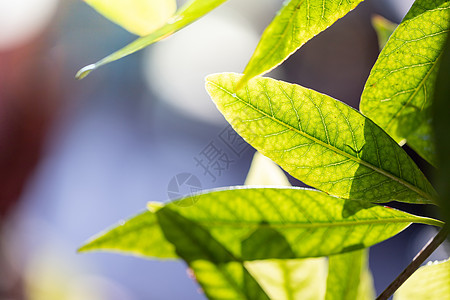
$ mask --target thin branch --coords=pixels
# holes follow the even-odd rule
[[[428,242],[418,253],[411,262],[398,276],[375,300],[387,300],[422,264],[438,247],[446,238],[449,233],[449,229],[447,225],[441,229],[435,237],[428,241]]]

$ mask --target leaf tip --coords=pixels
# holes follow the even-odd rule
[[[92,64],[88,65],[79,70],[76,75],[76,79],[80,80],[84,78],[92,71],[97,68],[96,64]]]
[[[213,82],[216,81],[216,78],[221,75],[225,73],[212,73],[214,74],[210,74],[205,77],[205,84],[208,85],[208,84]]]
[[[212,95],[212,90],[213,90],[215,86],[215,81],[216,83],[217,79],[221,74],[222,73],[215,73],[213,74],[207,75],[205,78],[205,88],[207,92],[213,101],[214,101],[214,97]]]
[[[87,244],[85,244],[80,247],[75,251],[78,253],[83,253],[88,251],[89,250],[88,247],[89,243]]]
[[[155,213],[159,210],[164,206],[162,203],[158,202],[148,202],[147,204],[147,208],[150,212]]]

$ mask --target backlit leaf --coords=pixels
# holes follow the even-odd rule
[[[283,6],[269,26],[265,30],[258,45],[245,70],[239,86],[243,86],[248,80],[258,75],[264,74],[279,65],[305,43],[319,33],[327,28],[340,18],[356,7],[362,0],[348,0],[344,1],[324,0],[289,0],[284,2]]]
[[[125,222],[121,222],[116,226],[94,237],[78,250],[79,252],[96,251],[107,251],[146,257],[174,259],[178,257],[172,244],[167,241],[158,224],[156,216],[151,212],[147,211],[136,216]]]
[[[169,204],[158,210],[157,214],[170,210],[207,230],[216,241],[224,246],[231,255],[244,261],[277,258],[287,259],[326,256],[365,248],[382,241],[396,234],[405,228],[412,222],[441,225],[440,221],[415,216],[393,209],[358,201],[339,199],[318,191],[296,188],[236,188],[210,191],[189,197],[196,197],[196,203],[188,207],[180,207],[177,202]],[[184,233],[190,235],[190,227],[183,227]],[[161,224],[166,235],[168,228]],[[184,201],[187,197],[179,201]]]
[[[283,300],[284,299],[293,299],[312,300],[323,299],[325,294],[325,288],[327,267],[326,258],[309,258],[307,259],[297,259],[293,260],[285,259],[281,260],[277,259],[273,259],[253,261],[248,261],[244,263],[246,268],[259,283],[267,293],[271,299]]]
[[[450,300],[450,261],[446,259],[446,261],[430,263],[418,269],[397,291],[394,295],[394,300]]]
[[[155,30],[164,24],[168,18],[174,14],[176,10],[176,0],[83,0],[104,16],[114,22],[131,32],[141,36],[148,34]]]
[[[117,51],[95,63],[87,66],[78,71],[76,75],[77,79],[82,79],[88,75],[92,71],[99,67],[124,57],[148,46],[166,37],[171,35],[177,31],[192,23],[226,1],[227,0],[191,0],[182,7],[163,25],[149,34],[134,41],[123,48]]]
[[[231,253],[222,245],[215,240],[208,231],[197,223],[185,218],[173,210],[162,208],[156,213],[162,229],[167,239],[174,244],[177,254],[186,261],[196,274],[196,278],[202,287],[209,299],[268,299],[265,293],[248,273],[248,272],[243,266],[242,261]]]
[[[270,298],[279,300],[288,299],[298,299],[309,300],[323,299],[325,292],[327,264],[327,260],[324,256],[319,258],[295,259],[271,259],[243,262],[246,268],[265,291]],[[269,159],[256,151],[248,175],[245,181],[246,185],[269,185],[290,186],[289,181],[281,169]]]
[[[253,290],[261,292],[260,283],[255,281],[244,266],[238,259],[231,257],[231,261],[216,265],[213,261],[197,259],[190,261],[189,259],[193,255],[187,255],[187,260],[203,290],[209,299],[232,299],[245,298],[242,294],[246,295]],[[257,184],[271,180],[285,183],[287,180],[283,173],[273,162],[256,152],[246,181],[249,184]],[[200,244],[206,243],[205,247],[215,252],[222,251],[228,252],[220,245],[207,233],[207,238],[201,241]],[[175,244],[183,249],[183,242],[182,244],[176,236],[175,238]],[[196,223],[189,228],[197,228]],[[255,298],[258,295],[251,295]],[[262,296],[267,296],[264,292]],[[271,175],[268,173],[276,173]],[[199,243],[196,239],[195,243]],[[215,247],[219,249],[212,249]]]
[[[206,88],[211,97],[227,120],[240,135],[259,151],[282,167],[293,176],[309,185],[333,195],[344,198],[376,202],[386,202],[394,200],[413,203],[430,203],[435,196],[434,189],[412,160],[397,143],[369,119],[345,104],[318,92],[295,85],[267,78],[255,78],[244,88],[236,90],[236,84],[243,77],[237,74],[226,73],[207,76]]]
[[[375,298],[375,294],[371,278],[371,274],[368,268],[368,250],[366,249],[330,256],[328,261],[329,261],[327,284],[325,300],[371,300]]]
[[[381,53],[370,74],[363,92],[360,107],[361,111],[387,132],[398,142],[403,143],[405,139],[415,151],[432,164],[436,164],[435,155],[433,147],[430,110],[437,71],[444,44],[449,30],[450,12],[450,1],[438,0],[434,1],[424,0],[417,0],[391,37]]]

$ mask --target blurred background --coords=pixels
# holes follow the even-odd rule
[[[195,177],[193,186],[201,189],[243,184],[254,150],[245,144],[234,147],[226,142],[233,132],[211,102],[204,89],[204,75],[227,71],[242,72],[263,31],[281,5],[282,0],[231,0],[196,23],[157,44],[94,72],[82,81],[75,80],[74,75],[79,68],[96,61],[134,40],[135,36],[105,19],[80,0],[0,0],[0,299],[76,300],[205,299],[197,285],[189,276],[183,262],[160,262],[106,253],[77,254],[75,250],[94,234],[145,209],[147,201],[163,201],[190,192],[176,184],[182,173]],[[370,21],[371,15],[380,14],[398,23],[410,7],[412,0],[366,0],[348,15],[309,42],[269,76],[310,87],[341,100],[357,108],[361,91],[379,52],[377,38]],[[378,294],[389,284],[434,232],[432,228],[414,225],[396,237],[371,248],[370,264]],[[229,160],[223,168],[209,168],[202,163],[202,156],[211,148],[226,154]],[[426,215],[435,213],[429,208],[402,205],[403,209]],[[444,244],[430,259],[441,259],[449,256]],[[432,172],[431,167],[415,156],[424,172]],[[290,178],[295,185],[301,184]]]

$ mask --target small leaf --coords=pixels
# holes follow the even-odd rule
[[[268,185],[289,186],[291,185],[284,173],[279,167],[268,158],[264,156],[259,152],[255,152],[251,166],[244,185]]]
[[[328,261],[329,261],[327,284],[325,300],[369,300],[374,299],[374,290],[370,272],[368,268],[368,251],[365,249],[337,255],[330,256]]]
[[[236,90],[237,82],[243,77],[237,74],[226,73],[207,76],[206,88],[211,97],[227,120],[240,135],[259,151],[282,167],[293,176],[309,185],[333,195],[344,198],[376,202],[386,202],[394,200],[413,203],[430,203],[436,194],[432,186],[412,160],[399,145],[369,119],[343,103],[315,91],[297,85],[266,78],[256,78],[250,81],[244,89]]]
[[[412,222],[416,222],[442,226],[440,221],[415,216],[393,209],[358,201],[339,199],[318,191],[296,188],[235,188],[231,189],[209,191],[195,196],[197,201],[193,206],[179,207],[176,202],[168,204],[157,212],[158,215],[162,210],[170,210],[206,229],[217,242],[223,245],[233,256],[246,260],[280,258],[300,258],[326,256],[365,248],[382,241],[396,234],[405,228]],[[190,229],[184,226],[185,234],[190,234]],[[168,228],[164,228],[166,236]],[[185,201],[188,197],[179,200]]]
[[[404,139],[408,140],[408,145],[431,164],[435,164],[432,132],[430,118],[430,109],[434,86],[440,58],[449,29],[449,18],[450,1],[440,1],[417,0],[395,31],[382,51],[369,76],[362,95],[360,109],[366,116],[370,118],[388,133],[399,143],[404,143]]]
[[[174,14],[176,10],[176,0],[92,0],[83,0],[104,16],[133,33],[142,36],[148,34],[155,30],[164,24],[168,18]]]
[[[450,261],[446,259],[446,261],[430,263],[418,269],[397,291],[394,295],[394,300],[433,300],[437,299],[442,300],[450,300]]]
[[[265,30],[255,51],[244,71],[244,76],[238,84],[238,89],[244,85],[247,81],[256,76],[266,73],[279,65],[310,39],[327,28],[340,18],[356,7],[362,0],[333,1],[331,0],[289,0],[284,2],[283,6],[269,26]]]
[[[377,34],[379,46],[380,50],[382,50],[386,44],[389,38],[397,27],[398,25],[388,20],[380,15],[376,15],[371,18],[371,23]]]
[[[96,251],[100,251],[117,252],[123,254],[127,254],[144,257],[172,259],[178,258],[175,252],[173,245],[167,241],[159,226],[155,215],[150,212],[144,212],[132,218],[125,222],[120,223],[111,229],[109,229],[93,238],[78,250],[79,252]]]
[[[202,0],[191,0],[178,10],[173,17],[172,17],[163,25],[149,34],[134,41],[123,48],[117,51],[95,63],[83,68],[77,72],[76,79],[82,79],[88,75],[92,71],[104,65],[122,58],[146,47],[174,33],[200,18],[212,10],[226,1],[227,0],[210,0],[206,1]]]

